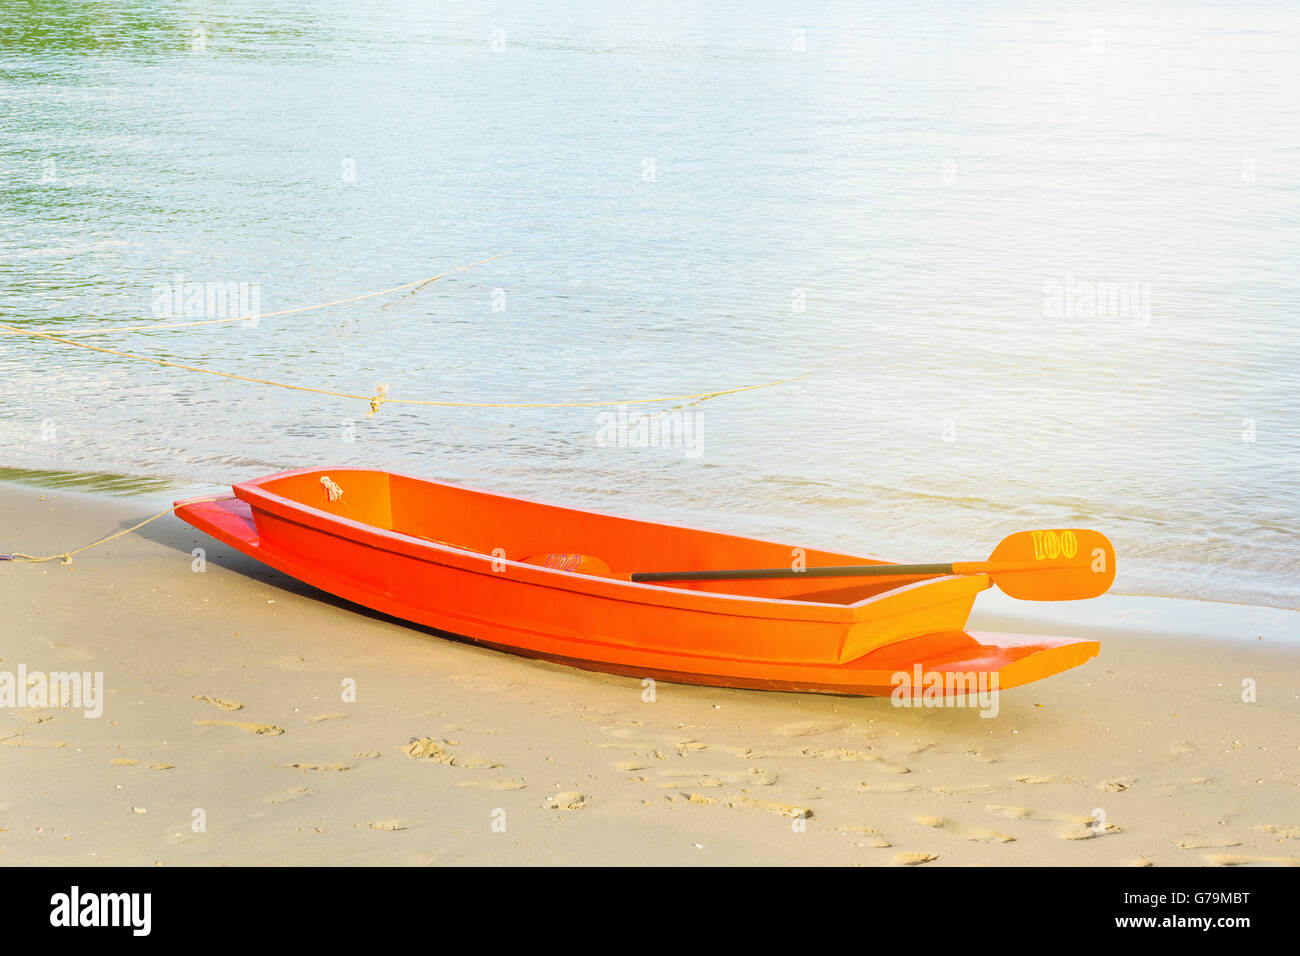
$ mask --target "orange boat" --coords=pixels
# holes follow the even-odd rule
[[[992,584],[985,573],[865,577],[849,581],[798,574],[777,579],[643,582],[628,579],[640,570],[790,567],[802,560],[811,573],[824,565],[880,566],[884,561],[550,505],[376,470],[314,467],[236,484],[228,498],[176,502],[176,514],[195,527],[290,576],[362,606],[506,651],[605,672],[696,684],[861,695],[889,695],[916,675],[948,675],[947,694],[955,687],[1002,689],[1030,682],[1081,664],[1097,654],[1097,642],[1072,638],[969,632],[963,629],[976,596]]]

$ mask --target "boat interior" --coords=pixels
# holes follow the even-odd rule
[[[489,555],[500,547],[512,561],[553,553],[593,555],[605,561],[615,575],[639,571],[686,571],[719,569],[791,567],[797,555],[793,546],[722,533],[692,529],[562,507],[374,470],[335,468],[293,473],[254,483],[266,491],[315,509],[396,533]],[[737,581],[669,582],[659,586],[765,598],[848,605],[916,581],[912,578],[833,579],[810,578]],[[804,548],[804,565],[873,565],[885,562],[841,553]],[[321,480],[327,477],[343,492],[332,500]]]

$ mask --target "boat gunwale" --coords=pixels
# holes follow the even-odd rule
[[[356,472],[377,473],[425,484],[440,485],[478,495],[633,523],[658,525],[688,532],[719,535],[787,547],[779,542],[665,522],[658,522],[499,493],[381,469],[342,466],[293,469],[231,485],[235,496],[255,510],[259,506],[280,518],[292,520],[318,533],[330,533],[331,525],[354,532],[351,539],[397,554],[428,560],[430,554],[451,556],[475,563],[501,562],[520,574],[515,578],[529,584],[553,587],[598,598],[644,603],[712,613],[739,613],[747,617],[855,623],[874,605],[943,582],[969,580],[974,595],[990,586],[984,575],[947,575],[910,582],[869,596],[851,604],[731,594],[723,592],[680,588],[649,582],[638,582],[546,567],[491,555],[345,517],[269,490],[264,485],[277,480],[305,475]],[[763,608],[811,612],[802,614],[762,614]],[[720,599],[739,605],[727,610],[706,606]],[[453,564],[457,569],[482,574],[481,569]],[[315,524],[301,521],[306,514],[318,519]],[[883,565],[890,562],[853,556]]]

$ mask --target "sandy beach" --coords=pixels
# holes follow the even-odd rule
[[[0,865],[440,864],[1112,865],[1300,865],[1300,644],[1297,612],[1117,596],[1063,607],[980,599],[972,627],[1099,637],[1101,656],[1082,667],[1001,695],[996,718],[968,708],[900,709],[887,700],[729,690],[658,683],[651,701],[640,681],[541,663],[456,641],[349,606],[239,555],[170,516],[76,557],[72,565],[0,563],[0,673],[103,672],[102,715],[71,707],[0,706]],[[165,508],[152,498],[111,498],[0,484],[0,550],[46,554],[78,547]],[[205,569],[197,572],[193,548],[205,548]],[[1254,681],[1254,701],[1243,701],[1243,681]]]

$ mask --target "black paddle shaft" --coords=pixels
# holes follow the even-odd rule
[[[817,577],[922,576],[936,576],[954,573],[952,563],[944,564],[894,564],[812,567],[804,569],[782,568],[668,572],[635,572],[630,575],[630,581],[637,582],[739,580]]]

